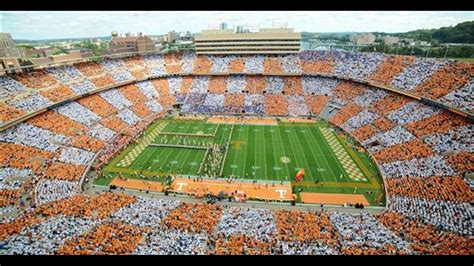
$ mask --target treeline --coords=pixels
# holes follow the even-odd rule
[[[467,22],[460,23],[453,27],[444,27],[437,29],[429,29],[417,30],[404,33],[400,33],[392,34],[393,36],[397,36],[401,38],[410,38],[423,41],[428,41],[432,43],[474,43],[474,21],[469,21]]]
[[[396,36],[400,38],[405,38],[414,39],[418,41],[428,41],[434,46],[445,43],[455,43],[474,44],[474,21],[469,21],[461,23],[454,26],[444,27],[437,29],[423,29],[400,33],[372,32],[376,36]],[[356,33],[318,33],[302,32],[302,41],[309,41],[309,39],[328,40],[349,41],[350,35],[354,34]]]
[[[388,54],[411,55],[425,57],[434,57],[439,58],[443,57],[454,58],[474,58],[474,45],[445,46],[427,47],[422,47],[396,46],[390,46],[382,44],[367,46],[358,48],[358,51],[363,52],[383,52]]]
[[[313,39],[316,39],[321,41],[336,40],[340,42],[349,42],[350,40],[350,33],[318,33],[302,32],[301,42],[307,42]]]
[[[95,55],[99,55],[99,52],[103,51],[107,49],[107,45],[105,42],[101,42],[100,45],[95,44],[97,43],[93,43],[89,40],[86,40],[79,43],[76,43],[72,44],[72,47],[79,49],[83,48],[91,50],[92,54]]]

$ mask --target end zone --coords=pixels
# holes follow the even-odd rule
[[[204,179],[201,181],[196,181],[192,179],[182,178],[175,178],[171,186],[170,191],[180,193],[190,194],[200,196],[210,193],[217,196],[221,191],[225,193],[229,196],[233,194],[236,191],[240,191],[246,194],[249,199],[280,201],[293,201],[292,189],[289,183],[278,184],[272,183],[259,183],[236,181],[231,182],[224,180],[214,180]]]
[[[139,190],[146,190],[156,192],[162,192],[164,187],[161,182],[150,181],[133,179],[128,179],[114,178],[114,179],[110,184],[110,185],[114,185],[120,188]]]
[[[339,205],[347,203],[355,204],[360,202],[366,206],[370,205],[364,195],[356,194],[351,195],[351,194],[324,193],[315,193],[301,192],[300,194],[302,203],[323,204],[335,204]]]

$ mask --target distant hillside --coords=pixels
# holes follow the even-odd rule
[[[306,32],[302,32],[302,40],[303,42],[308,41],[314,38],[316,38],[320,40],[334,40],[345,41],[349,41],[349,39],[350,35],[355,34],[357,33],[355,32],[346,32],[326,33],[320,33]]]
[[[474,43],[474,21],[470,21],[466,22],[460,23],[453,27],[444,27],[437,29],[426,29],[411,31],[405,33],[401,33],[389,34],[395,36],[402,38],[412,38],[417,40],[433,42],[434,39],[439,43]]]
[[[466,22],[460,23],[453,27],[444,27],[437,29],[423,29],[400,33],[373,32],[374,35],[379,36],[387,36],[385,35],[397,36],[401,38],[409,38],[424,41],[442,43],[474,43],[474,21],[470,21]],[[326,33],[306,32],[302,32],[302,37],[303,41],[316,37],[321,40],[328,39],[340,39],[338,40],[348,39],[351,34],[361,34],[357,32],[346,32]]]

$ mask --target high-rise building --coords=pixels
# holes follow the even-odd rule
[[[0,33],[0,57],[3,58],[17,58],[21,57],[21,53],[20,53],[19,49],[16,48],[16,45],[10,33]]]
[[[220,24],[220,29],[223,30],[227,30],[228,29],[228,25],[224,22]]]
[[[167,42],[171,43],[175,41],[175,40],[179,38],[179,34],[178,33],[174,31],[170,31],[169,33],[168,31],[167,38]]]

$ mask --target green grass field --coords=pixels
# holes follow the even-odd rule
[[[253,178],[270,180],[274,179],[281,180],[291,180],[299,169],[304,168],[306,177],[313,181],[332,181],[345,182],[349,181],[346,176],[340,177],[344,171],[316,126],[306,124],[302,125],[280,124],[278,127],[270,126],[239,125],[234,128],[234,133],[232,137],[231,146],[224,168],[224,175],[235,175],[241,178]]]
[[[234,176],[239,179],[275,181],[291,181],[296,195],[301,191],[311,192],[364,194],[371,205],[384,205],[384,199],[381,178],[376,167],[365,152],[359,152],[353,145],[353,140],[344,135],[338,134],[325,122],[307,123],[280,123],[276,126],[264,125],[239,125],[209,124],[204,121],[186,121],[166,119],[155,122],[145,133],[143,139],[127,148],[104,168],[103,173],[105,177],[113,177],[119,174],[132,178],[147,178],[160,181],[169,174],[177,174],[187,176]],[[303,182],[294,183],[294,176],[302,167],[306,171]],[[105,184],[104,179],[96,181]]]

